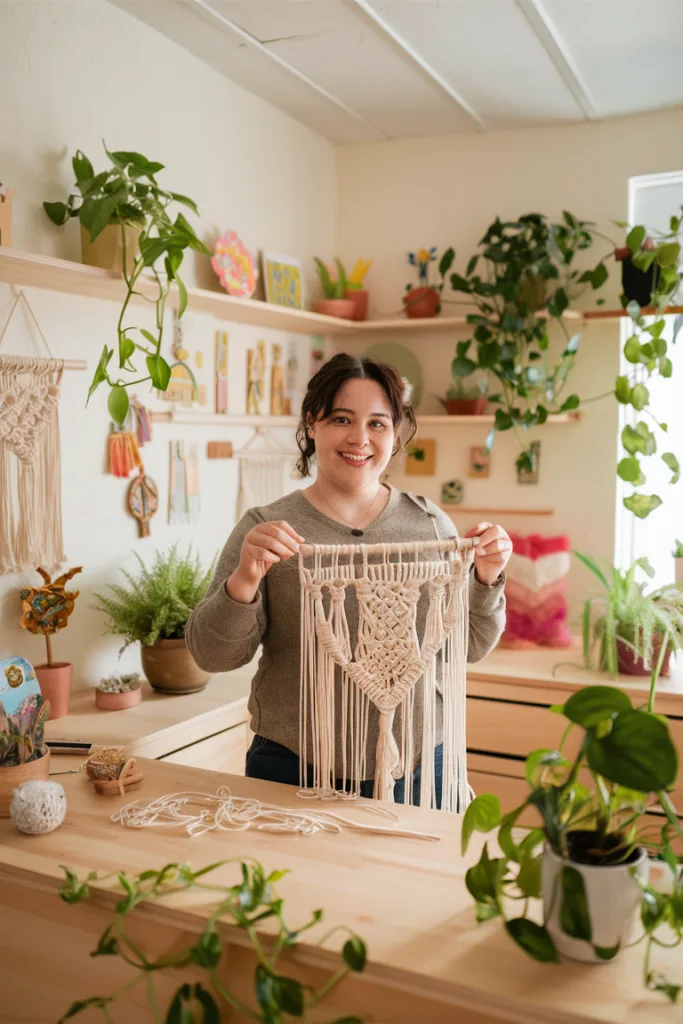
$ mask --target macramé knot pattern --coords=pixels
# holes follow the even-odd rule
[[[52,831],[61,825],[65,817],[67,804],[64,788],[57,782],[41,780],[31,780],[17,786],[14,790],[10,810],[11,820],[20,831],[29,834],[44,834]]]

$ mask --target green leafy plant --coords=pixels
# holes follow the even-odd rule
[[[449,387],[445,396],[447,399],[464,400],[473,400],[486,396],[488,391],[488,380],[484,377],[480,378],[474,382],[469,386],[465,385],[466,376],[459,377],[455,374],[455,378]]]
[[[349,285],[343,265],[339,259],[335,257],[335,262],[338,274],[337,278],[333,279],[327,266],[318,257],[314,257],[314,259],[324,295],[326,299],[344,299],[349,288]]]
[[[478,310],[466,318],[474,328],[474,338],[459,343],[451,371],[455,377],[467,376],[479,368],[496,377],[501,391],[489,397],[489,402],[497,405],[494,424],[485,443],[490,452],[497,432],[513,430],[522,449],[516,467],[530,472],[534,463],[525,432],[546,422],[549,415],[578,409],[580,399],[575,393],[561,398],[580,344],[580,333],[569,334],[563,316],[572,301],[589,285],[598,290],[609,277],[604,265],[596,268],[587,276],[574,267],[575,257],[593,245],[592,225],[565,211],[562,223],[552,223],[542,214],[531,213],[509,223],[496,218],[480,241],[481,252],[471,257],[463,274],[452,273],[449,280],[453,291],[465,294]],[[555,324],[566,338],[560,356],[553,360],[550,354],[550,325]],[[451,248],[443,256],[446,274],[456,255]]]
[[[281,972],[279,962],[282,953],[295,947],[301,936],[322,921],[323,912],[317,909],[307,923],[292,930],[284,918],[284,901],[276,895],[275,885],[288,871],[274,871],[267,875],[257,860],[240,861],[241,880],[232,886],[218,886],[207,880],[213,870],[234,861],[222,861],[193,872],[188,864],[170,863],[158,871],[149,869],[132,878],[125,873],[101,876],[92,871],[83,881],[69,868],[63,868],[66,877],[60,888],[60,897],[68,904],[79,904],[91,898],[89,883],[116,877],[123,894],[116,905],[114,921],[106,928],[91,956],[120,956],[137,974],[119,991],[104,997],[92,997],[73,1003],[60,1020],[60,1024],[89,1008],[98,1009],[111,1024],[110,1005],[144,979],[147,986],[154,1024],[217,1024],[234,1011],[244,1018],[268,1024],[279,1024],[284,1016],[311,1020],[309,1013],[349,972],[363,972],[367,957],[365,943],[351,931],[341,950],[342,965],[320,988],[314,989]],[[193,889],[215,894],[218,905],[193,945],[155,959],[150,958],[127,937],[126,920],[139,904]],[[219,927],[224,921],[246,932],[258,959],[254,974],[254,1007],[246,1005],[227,989],[218,972],[225,951]],[[178,970],[189,966],[205,970],[212,992],[201,983],[181,983],[164,1015],[160,1008],[153,979],[160,970]],[[279,929],[266,943],[258,933],[257,925],[266,920],[274,921]],[[335,1024],[363,1024],[358,1017],[346,1017]],[[319,942],[325,942],[333,932],[328,932]]]
[[[103,381],[109,385],[108,409],[115,422],[122,425],[130,407],[126,387],[149,380],[157,390],[166,391],[170,377],[170,367],[161,354],[164,313],[171,287],[175,284],[178,291],[178,317],[182,316],[187,304],[187,291],[179,273],[186,250],[190,248],[206,256],[212,255],[180,211],[173,220],[168,209],[178,202],[198,214],[194,201],[189,197],[160,188],[155,176],[165,168],[163,164],[149,160],[140,153],[127,151],[111,152],[103,145],[112,167],[96,174],[91,161],[78,149],[72,160],[77,189],[65,202],[44,202],[45,212],[56,225],[63,225],[76,216],[94,241],[109,224],[120,225],[123,256],[123,273],[127,289],[117,326],[118,370],[133,374],[135,381],[118,375],[110,366],[115,350],[104,345],[88,394],[88,400]],[[155,305],[155,329],[150,331],[125,323],[129,304],[134,295],[149,298],[136,287],[145,268],[151,269],[157,288],[156,297],[147,300]],[[140,228],[139,248],[129,273],[126,249],[126,224]],[[132,360],[137,350],[144,355],[148,375],[139,377]],[[163,257],[163,268],[157,264]]]
[[[683,558],[683,542],[677,539],[675,542],[675,546],[672,552],[672,558]]]
[[[176,543],[166,553],[156,552],[153,564],[148,568],[139,555],[134,552],[140,568],[137,577],[121,569],[128,586],[113,584],[108,586],[111,596],[96,593],[98,604],[94,607],[107,617],[107,632],[125,638],[123,649],[136,642],[151,647],[160,640],[182,638],[191,612],[205,595],[213,574],[215,558],[206,571],[202,570],[199,557],[190,547],[184,555],[179,554]]]
[[[619,647],[630,651],[635,659],[642,659],[643,667],[654,672],[663,663],[666,653],[683,649],[683,588],[672,584],[646,594],[645,590],[646,582],[636,579],[639,571],[651,579],[655,573],[646,557],[637,559],[628,570],[620,570],[609,564],[575,551],[576,556],[602,584],[604,594],[585,600],[583,617],[583,650],[586,667],[590,667],[596,645],[598,649],[597,667],[616,677],[619,670]],[[593,623],[592,616],[595,602],[599,602],[602,610],[600,617]]]
[[[559,962],[560,956],[547,926],[554,901],[559,900],[559,926],[567,936],[592,944],[592,925],[584,880],[572,863],[586,863],[604,867],[632,862],[644,846],[658,853],[672,874],[672,892],[669,896],[640,881],[642,889],[641,918],[645,945],[644,984],[675,1001],[681,988],[650,968],[651,950],[659,945],[678,945],[683,938],[683,878],[670,841],[683,833],[668,791],[677,776],[678,759],[666,719],[653,711],[653,689],[647,708],[634,709],[625,692],[608,686],[588,686],[572,695],[565,704],[550,709],[568,719],[560,749],[537,749],[526,758],[525,773],[530,793],[520,806],[502,816],[499,798],[489,793],[476,797],[464,813],[461,844],[464,854],[474,831],[488,833],[497,828],[497,841],[503,856],[491,856],[485,842],[479,862],[466,873],[466,885],[475,901],[478,921],[500,916],[510,937],[528,955],[541,962]],[[555,893],[542,893],[542,848],[545,843],[562,861]],[[531,829],[519,843],[512,832],[522,813],[533,808],[540,814],[541,827]],[[527,916],[530,901],[544,895],[544,922],[541,926]],[[578,754],[573,762],[563,751],[569,736],[578,728],[582,733]],[[665,814],[665,819],[645,815],[647,809],[656,800]],[[620,949],[593,948],[599,959],[612,959]]]

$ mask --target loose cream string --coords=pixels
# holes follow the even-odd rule
[[[198,836],[212,830],[243,831],[252,828],[265,832],[310,835],[319,832],[340,833],[344,831],[434,841],[441,839],[438,835],[397,827],[400,820],[397,815],[385,808],[362,804],[357,806],[359,810],[385,818],[396,824],[392,827],[360,823],[328,811],[302,811],[261,802],[255,799],[234,796],[227,786],[222,786],[214,794],[190,791],[164,795],[150,800],[139,800],[126,805],[114,812],[109,820],[130,828],[158,827],[181,827],[191,836]]]

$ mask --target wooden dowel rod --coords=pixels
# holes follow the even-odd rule
[[[416,550],[417,552],[436,551],[452,552],[461,549],[468,549],[476,547],[479,538],[452,538],[444,541],[432,541],[411,543],[373,544],[369,545],[359,544],[335,545],[315,545],[303,544],[300,549],[300,554],[305,557],[318,553],[323,555],[342,554],[360,554],[364,552],[368,554],[409,554]]]
[[[64,360],[64,370],[69,371],[83,371],[87,370],[87,362],[84,360]]]

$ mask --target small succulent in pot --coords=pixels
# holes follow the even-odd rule
[[[140,688],[141,684],[141,678],[138,672],[128,674],[112,675],[102,679],[97,685],[97,689],[102,693],[128,693]]]

